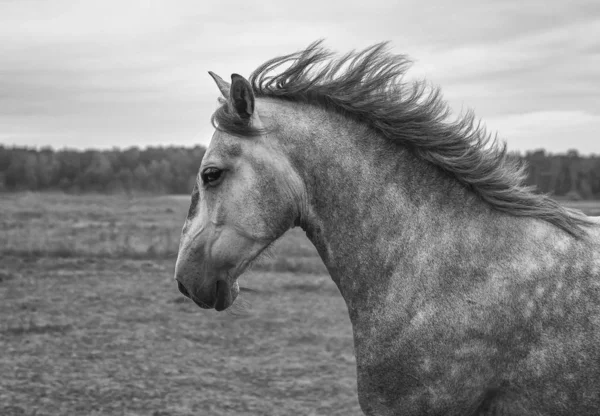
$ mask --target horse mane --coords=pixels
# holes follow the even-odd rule
[[[357,52],[353,51],[339,58],[333,58],[333,53],[321,47],[322,41],[316,41],[303,51],[271,59],[260,66],[249,77],[255,97],[275,98],[319,106],[365,123],[391,141],[397,142],[409,148],[419,157],[445,171],[497,210],[517,216],[534,217],[551,223],[579,239],[587,235],[582,226],[592,224],[582,212],[563,207],[547,195],[535,192],[535,188],[525,184],[526,168],[525,162],[508,154],[505,142],[499,144],[496,136],[491,136],[470,111],[455,120],[448,120],[452,110],[442,99],[439,88],[429,88],[425,82],[406,83],[402,80],[412,62],[405,56],[389,54],[386,41]],[[251,137],[264,133],[229,111],[224,103],[213,115],[212,122],[215,128],[242,136]]]

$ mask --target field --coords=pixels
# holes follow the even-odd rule
[[[343,301],[311,244],[300,231],[292,230],[276,246],[273,258],[267,259],[241,278],[241,285],[256,291],[243,292],[232,311],[222,313],[202,310],[180,295],[172,278],[180,229],[188,207],[189,197],[126,197],[20,194],[0,196],[0,415],[347,415],[361,415],[357,400],[351,327]],[[600,215],[600,202],[566,202],[593,215]]]

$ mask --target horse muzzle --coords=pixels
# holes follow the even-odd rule
[[[218,312],[226,309],[234,302],[234,296],[232,293],[231,286],[223,279],[219,279],[212,285],[204,287],[202,289],[191,292],[186,288],[182,282],[177,279],[177,282],[179,291],[185,296],[191,299],[195,304],[204,309],[216,309]]]

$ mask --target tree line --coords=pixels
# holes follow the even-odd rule
[[[50,148],[35,149],[0,146],[0,191],[60,191],[72,193],[94,192],[105,193],[128,193],[139,192],[165,194],[186,194],[191,193],[197,172],[206,149],[200,145],[192,148],[176,147],[160,147],[117,149],[103,151],[95,150],[78,151],[74,150],[54,150]]]
[[[124,149],[78,151],[74,150],[54,150],[50,148],[36,149],[0,146],[0,191],[8,192],[21,191],[60,191],[72,193],[94,192],[107,193],[132,193],[139,192],[163,194],[187,194],[191,192],[199,166],[206,149],[200,145],[192,148],[176,147],[152,147],[141,149],[135,147]],[[540,150],[520,155],[513,155],[525,159],[528,165],[528,183],[535,186],[542,192],[571,199],[600,199],[600,156],[583,156],[573,149],[565,154],[552,154]]]

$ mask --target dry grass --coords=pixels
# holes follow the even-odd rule
[[[244,292],[231,313],[206,312],[180,296],[172,279],[180,228],[188,206],[189,197],[125,197],[18,194],[0,196],[0,415],[324,415],[359,415],[351,328],[344,303],[311,244],[301,233],[294,230],[277,243],[274,256],[242,278],[241,284],[258,292]],[[599,216],[600,203],[568,203]]]
[[[242,282],[260,292],[241,295],[247,310],[229,314],[202,310],[179,295],[172,279],[172,261],[24,258],[14,258],[3,260],[4,273],[12,276],[0,284],[1,305],[0,344],[0,414],[5,415],[261,415],[358,415],[351,331],[344,303],[328,276],[279,273],[249,274]]]
[[[2,215],[0,219],[0,229],[5,237],[0,242],[0,253],[20,255],[63,257],[93,256],[97,257],[136,258],[167,257],[175,255],[187,201],[181,198],[157,197],[143,197],[133,198],[98,195],[76,197],[57,194],[14,194],[3,196],[0,204]]]

